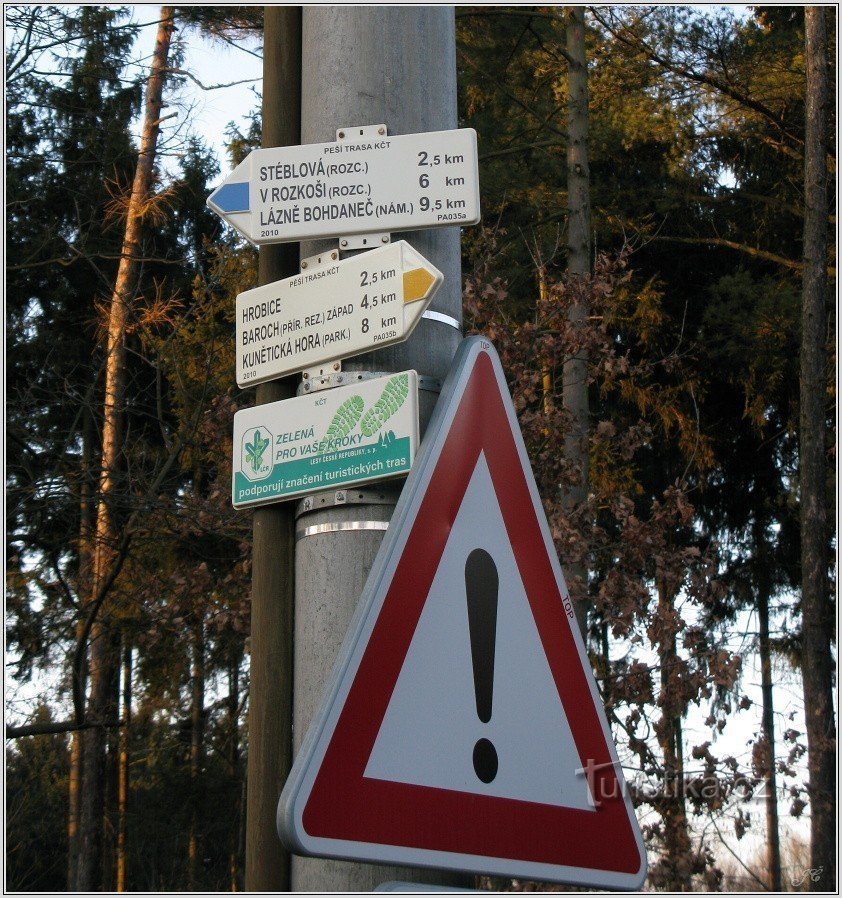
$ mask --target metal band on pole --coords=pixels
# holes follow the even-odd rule
[[[453,327],[461,333],[462,329],[461,323],[456,318],[439,312],[428,309],[422,313],[421,318],[425,318],[429,320],[440,322]]]
[[[318,524],[310,526],[296,531],[296,540],[319,534],[340,532],[345,531],[362,531],[366,530],[381,531],[387,530],[390,521],[354,521]]]

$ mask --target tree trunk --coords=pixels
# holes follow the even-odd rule
[[[658,611],[660,636],[658,646],[660,670],[660,690],[659,703],[662,714],[655,727],[656,734],[663,757],[664,768],[663,801],[660,810],[663,821],[665,855],[663,861],[665,880],[661,885],[671,891],[691,891],[691,846],[688,827],[684,789],[683,747],[681,741],[681,715],[684,707],[675,697],[677,691],[671,678],[678,666],[676,643],[676,617],[674,609],[675,591],[663,582],[658,582]]]
[[[93,512],[92,501],[94,472],[93,467],[95,430],[92,409],[86,404],[83,410],[82,449],[80,488],[80,519],[78,552],[79,558],[77,594],[80,605],[84,608],[92,598],[91,592],[93,533]],[[83,732],[76,730],[71,735],[68,788],[68,863],[67,886],[69,892],[75,888],[77,871],[80,787],[82,772],[82,758]],[[86,659],[83,659],[81,669],[73,673],[81,678],[81,690],[84,694],[87,671]],[[77,642],[83,633],[84,622],[81,618],[76,625]]]
[[[554,389],[552,372],[546,364],[542,368],[542,408],[544,416],[549,418],[553,409],[553,397]],[[548,293],[547,274],[546,266],[539,256],[536,261],[540,303],[542,310],[546,309]],[[536,244],[536,257],[539,250]]]
[[[776,771],[773,691],[769,629],[769,606],[771,588],[765,535],[760,527],[755,535],[755,550],[758,562],[757,591],[759,630],[759,651],[761,667],[762,714],[762,729],[765,747],[764,772],[766,794],[765,799],[767,842],[767,863],[769,874],[769,888],[776,893],[782,891],[780,840],[778,817],[778,805]]]
[[[191,799],[191,818],[188,845],[188,891],[196,891],[198,887],[200,846],[199,827],[202,819],[201,796],[201,778],[203,758],[205,667],[205,653],[203,623],[200,617],[194,625],[192,642],[191,701],[190,795]]]
[[[118,812],[119,750],[120,728],[109,727],[106,732],[105,796],[103,818],[103,846],[102,891],[113,892],[115,887],[116,867]],[[115,661],[111,680],[108,704],[109,710],[108,719],[118,718],[120,695],[120,636],[115,634],[113,648]]]
[[[826,317],[827,177],[826,148],[827,62],[825,12],[823,7],[805,8],[805,51],[807,70],[805,105],[805,212],[804,216],[799,451],[802,601],[802,668],[808,752],[809,794],[811,809],[811,867],[821,872],[810,888],[821,891],[834,890],[836,878],[835,812],[836,772],[836,732],[832,693],[833,664],[831,642],[834,621],[827,580],[826,462],[825,437],[827,386],[825,367]]]
[[[240,789],[239,812],[239,820],[237,842],[238,857],[244,859],[246,855],[246,837],[247,796],[248,788],[247,771],[245,771]],[[244,883],[245,877],[244,872],[238,879],[238,884]]]
[[[591,219],[589,189],[588,132],[588,79],[585,46],[584,7],[569,7],[566,11],[566,43],[568,58],[568,136],[567,159],[568,213],[568,273],[576,278],[587,278],[591,269]],[[569,416],[569,425],[564,444],[565,457],[578,471],[577,482],[563,493],[563,507],[574,516],[587,501],[589,419],[587,354],[583,351],[567,356],[563,366],[563,405]],[[574,586],[574,605],[579,626],[584,638],[587,633],[588,596],[588,571],[584,561],[578,561],[567,568]],[[586,323],[589,312],[588,303],[582,298],[569,308],[568,319],[574,329],[580,329]]]
[[[71,743],[69,765],[68,796],[68,871],[67,890],[73,892],[76,888],[78,869],[80,809],[81,803],[81,787],[84,757],[83,753],[84,739],[84,732],[78,730],[71,733]],[[80,620],[77,624],[77,638],[79,638],[84,623]],[[84,677],[82,686],[84,690]]]
[[[116,892],[126,892],[127,857],[126,852],[128,798],[129,792],[129,745],[132,704],[132,646],[127,636],[123,651],[123,680],[122,685],[123,709],[119,742],[118,793],[118,813],[116,859]]]
[[[106,803],[106,731],[104,726],[93,726],[84,733],[83,746],[82,785],[79,806],[79,819],[77,877],[76,891],[99,891],[103,886],[103,861],[104,823]],[[112,684],[118,647],[111,629],[101,623],[91,633],[89,712],[85,718],[92,722],[113,719],[115,715]]]
[[[68,789],[68,853],[67,890],[71,891],[75,888],[78,852],[78,834],[79,812],[80,785],[82,766],[82,749],[83,733],[75,730],[71,735]]]
[[[117,530],[112,508],[119,489],[119,463],[122,439],[121,420],[124,400],[125,356],[124,338],[139,255],[143,216],[151,190],[167,59],[174,25],[172,7],[162,7],[147,89],[144,118],[137,164],[127,216],[123,247],[111,301],[107,342],[106,375],[102,432],[102,456],[94,547],[93,594],[96,600],[99,590],[103,588],[112,562]],[[102,877],[105,741],[104,728],[95,726],[85,732],[84,760],[79,833],[79,857],[76,881],[76,891],[94,891],[101,887]],[[101,610],[91,629],[90,662],[90,692],[87,718],[94,722],[106,720],[111,681],[117,662]]]
[[[241,806],[241,791],[239,781],[239,722],[238,718],[239,706],[239,669],[242,655],[235,649],[229,662],[228,727],[228,760],[232,799],[232,820],[237,822],[231,826],[229,856],[229,876],[230,892],[240,892],[239,871],[239,857]]]
[[[277,800],[292,763],[292,685],[294,558],[294,511],[291,503],[280,503],[254,509],[253,524],[250,667],[244,882],[247,891],[278,891],[290,889],[290,858],[277,836],[276,820]],[[264,12],[262,143],[264,147],[298,145],[300,141],[301,28],[302,8],[293,6],[266,6]],[[262,246],[259,253],[259,284],[264,285],[295,274],[299,271],[296,243]],[[295,396],[295,378],[287,378],[258,385],[254,403],[259,405]]]

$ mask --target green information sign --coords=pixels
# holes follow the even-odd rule
[[[418,446],[418,392],[416,371],[408,371],[243,410],[236,414],[234,420],[232,502],[235,507],[246,507],[286,500],[318,490],[338,488],[408,474]]]

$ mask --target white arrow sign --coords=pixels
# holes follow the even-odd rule
[[[399,242],[310,270],[304,269],[299,275],[242,293],[236,300],[236,380],[240,387],[254,385],[311,367],[405,340],[411,334],[444,279],[442,273],[404,241]]]
[[[207,205],[256,245],[314,238],[411,230],[479,222],[480,208],[476,133],[472,128],[444,131],[383,137],[351,137],[331,143],[260,149],[253,151],[208,198]]]

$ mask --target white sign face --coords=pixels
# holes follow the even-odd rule
[[[472,128],[372,138],[350,138],[330,143],[254,150],[207,199],[207,205],[256,245],[314,238],[410,230],[477,223],[480,219],[480,207],[476,133]]]
[[[299,275],[241,293],[236,302],[236,377],[238,385],[245,387],[407,339],[443,281],[443,274],[404,241],[399,242],[331,264],[303,271]]]
[[[408,371],[241,410],[234,416],[232,499],[234,507],[255,506],[289,499],[318,490],[342,487],[406,474],[412,466],[418,445],[418,389],[416,371]]]
[[[538,803],[550,803],[592,812],[593,804],[579,754],[531,610],[484,454],[480,453],[452,527],[364,771],[367,778]],[[478,548],[492,561],[496,583],[491,614],[483,608],[484,617],[496,616],[490,655],[490,676],[488,722],[484,724],[474,711],[481,660],[475,653],[465,602],[453,601],[454,590],[465,591],[467,557]],[[478,734],[491,741],[498,764],[492,775],[477,773],[474,749]],[[518,671],[517,675],[505,676],[504,671]]]

